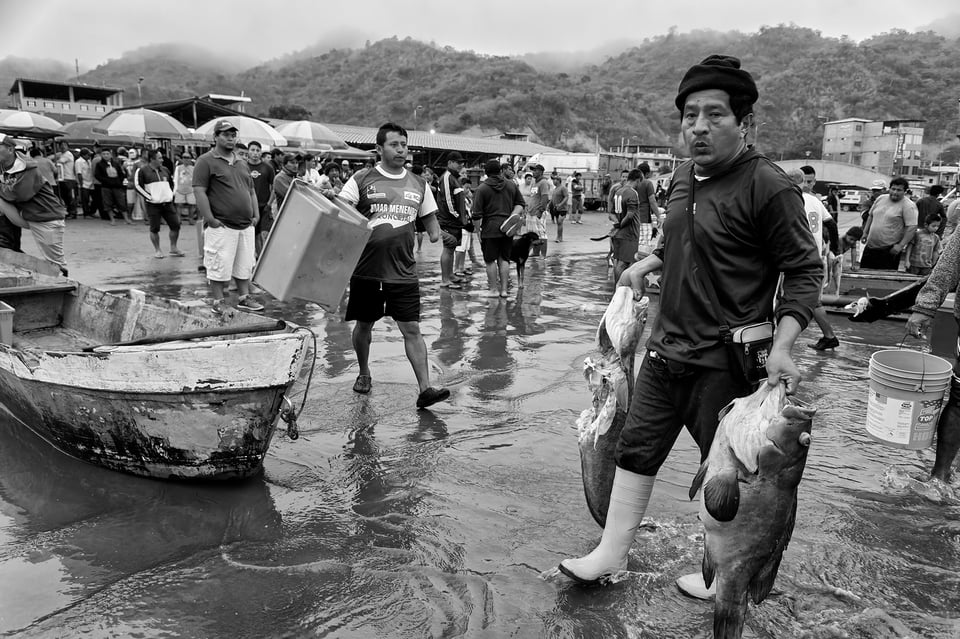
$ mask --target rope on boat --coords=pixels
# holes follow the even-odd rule
[[[287,435],[292,440],[297,440],[299,436],[298,420],[305,406],[308,393],[314,372],[317,354],[317,336],[309,327],[298,326],[294,332],[304,330],[312,336],[313,357],[307,379],[299,409],[295,410],[292,402],[284,394],[283,398],[285,405],[280,412],[280,416],[283,421],[287,423]]]

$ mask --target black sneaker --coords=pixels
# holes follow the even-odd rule
[[[834,349],[839,346],[839,339],[835,336],[830,338],[822,337],[815,343],[808,344],[809,347],[818,351],[823,351],[829,349]]]
[[[445,388],[439,388],[430,387],[420,393],[417,399],[416,405],[418,409],[426,408],[438,402],[446,400],[450,397],[450,391]]]

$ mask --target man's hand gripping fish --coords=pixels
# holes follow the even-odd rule
[[[592,407],[585,409],[577,421],[582,474],[585,495],[589,511],[598,524],[604,526],[615,469],[614,455],[620,434],[626,420],[633,389],[636,351],[646,323],[648,298],[635,299],[634,292],[630,287],[618,287],[599,324],[596,337],[599,359],[588,358],[584,359],[584,375],[593,394]]]
[[[721,420],[707,458],[695,478],[689,494],[692,500],[702,485],[700,515],[705,531],[702,575],[707,586],[717,579],[713,637],[717,639],[739,639],[742,634],[749,594],[755,604],[762,602],[772,589],[784,551],[789,543],[795,523],[798,486],[801,480],[811,440],[812,419],[816,411],[788,403],[783,384],[772,387],[765,383],[754,394],[734,401],[721,412]]]

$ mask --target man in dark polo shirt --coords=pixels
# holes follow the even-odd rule
[[[248,165],[234,151],[237,141],[237,128],[228,120],[220,120],[214,128],[214,148],[199,157],[194,168],[193,185],[198,212],[204,220],[204,264],[213,295],[213,310],[221,314],[224,306],[224,291],[231,278],[235,280],[239,297],[237,307],[242,310],[259,311],[264,307],[249,294],[249,286],[255,261],[255,227],[259,220],[259,207]]]

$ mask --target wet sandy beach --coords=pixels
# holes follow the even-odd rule
[[[0,634],[15,637],[643,637],[670,638],[709,637],[713,606],[682,597],[672,582],[701,564],[701,528],[686,493],[698,465],[698,452],[684,433],[659,476],[645,524],[632,547],[629,578],[605,589],[582,589],[565,580],[541,580],[541,572],[593,548],[600,535],[582,497],[575,420],[591,399],[580,370],[613,287],[604,258],[605,244],[587,239],[607,231],[603,214],[589,212],[581,226],[567,224],[563,244],[550,241],[548,256],[527,263],[526,288],[505,299],[483,299],[484,277],[478,269],[463,292],[439,289],[439,245],[425,244],[419,261],[423,293],[423,328],[433,376],[452,390],[451,400],[424,411],[415,410],[416,387],[399,332],[390,321],[377,324],[372,351],[373,392],[363,397],[350,391],[357,372],[348,323],[310,303],[267,300],[266,314],[310,326],[318,335],[316,372],[300,422],[302,437],[294,442],[278,430],[260,478],[229,486],[174,484],[125,476],[67,459],[8,420],[0,420]],[[801,336],[794,354],[805,377],[800,397],[818,407],[794,536],[781,566],[776,595],[748,612],[748,638],[960,638],[960,504],[958,484],[939,490],[917,481],[932,466],[932,450],[904,451],[879,445],[865,433],[867,359],[873,351],[900,341],[903,325],[887,322],[864,327],[838,317],[834,323],[843,345],[834,353],[818,354],[804,345],[820,336],[815,329]],[[193,227],[183,227],[185,258],[153,259],[144,225],[110,227],[100,220],[68,221],[66,249],[72,278],[109,289],[129,286],[200,303],[208,293],[197,265]]]

